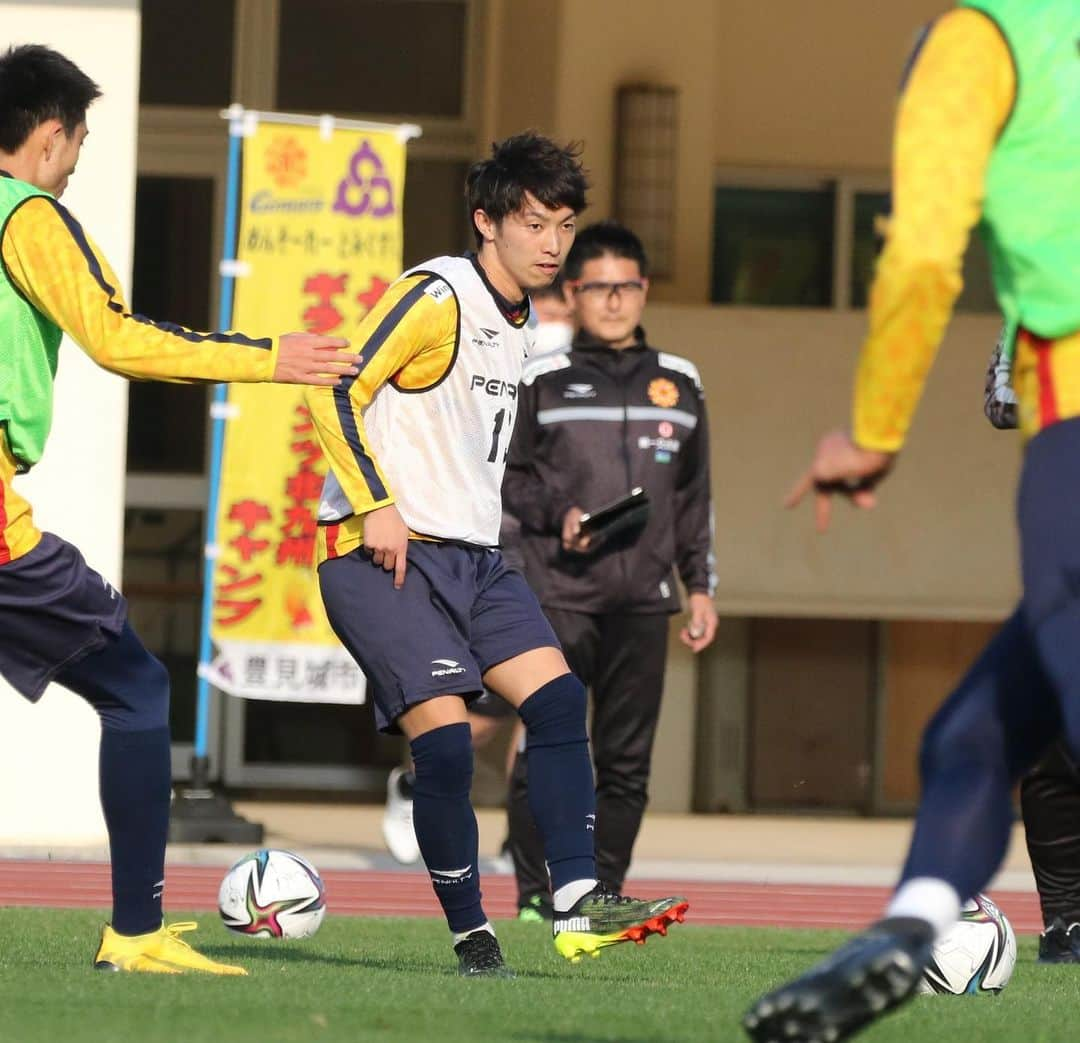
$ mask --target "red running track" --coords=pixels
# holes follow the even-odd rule
[[[861,886],[770,884],[634,879],[632,892],[644,895],[680,894],[690,901],[688,922],[703,925],[768,926],[857,929],[880,916],[889,892],[886,888]],[[108,907],[111,902],[108,865],[103,863],[0,860],[0,906],[42,906],[58,908]],[[323,873],[330,912],[341,915],[434,917],[441,915],[426,874],[406,871],[397,872],[330,870]],[[172,865],[167,868],[166,908],[172,910],[215,910],[217,890],[224,871],[222,867]],[[994,891],[992,896],[1010,918],[1017,933],[1037,933],[1043,928],[1035,893]],[[516,916],[512,877],[491,875],[484,880],[485,908],[494,919]]]

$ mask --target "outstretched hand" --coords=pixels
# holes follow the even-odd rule
[[[301,384],[321,386],[334,386],[343,377],[357,374],[360,356],[341,350],[348,347],[349,340],[308,333],[295,332],[280,336],[277,362],[272,380],[277,383]]]
[[[797,506],[810,490],[814,491],[816,528],[820,532],[827,531],[831,518],[831,497],[838,494],[848,497],[855,506],[864,509],[874,508],[877,500],[874,488],[887,474],[895,458],[894,454],[862,449],[855,444],[846,432],[837,430],[823,436],[819,442],[809,469],[802,475],[785,498],[784,504],[788,509]]]

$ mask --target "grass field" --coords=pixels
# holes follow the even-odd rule
[[[444,926],[435,920],[331,918],[315,939],[296,943],[250,941],[228,934],[213,915],[201,915],[202,928],[191,937],[206,954],[245,964],[249,978],[98,974],[89,966],[102,916],[91,911],[0,909],[0,1040],[9,1043],[261,1043],[358,1041],[564,1043],[742,1040],[738,1018],[755,995],[805,966],[844,937],[837,932],[681,927],[643,947],[627,945],[608,950],[597,960],[571,966],[556,956],[545,928],[513,922],[497,925],[505,953],[520,977],[513,981],[464,981],[459,978]],[[1076,1016],[1080,968],[1036,966],[1033,939],[1024,937],[1013,981],[1001,997],[922,997],[859,1039],[872,1043],[926,1043],[961,1040],[982,1043],[1056,1043],[1068,1037]]]

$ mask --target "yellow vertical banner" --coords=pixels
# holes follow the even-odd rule
[[[327,702],[363,702],[364,678],[332,632],[323,611],[314,568],[316,517],[326,467],[299,387],[272,385],[233,385],[229,390],[220,485],[211,637],[216,645],[209,680],[231,694],[264,699]],[[348,336],[402,269],[402,215],[406,135],[398,128],[332,130],[325,120],[318,126],[259,121],[244,138],[233,326],[242,331],[308,331]]]

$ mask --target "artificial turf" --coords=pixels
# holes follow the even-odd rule
[[[201,930],[186,937],[209,956],[246,965],[249,978],[96,973],[89,967],[103,914],[83,910],[0,909],[0,1040],[9,1043],[333,1043],[338,1041],[568,1043],[743,1040],[738,1019],[756,995],[806,966],[843,939],[841,932],[681,926],[641,947],[625,945],[607,950],[597,959],[570,966],[555,954],[546,927],[509,922],[496,925],[507,960],[519,974],[515,981],[460,980],[444,925],[434,920],[330,917],[315,938],[301,942],[255,941],[229,934],[212,914],[201,914]],[[999,997],[921,997],[858,1038],[869,1043],[928,1043],[961,1040],[983,1043],[1055,1043],[1071,1037],[1080,998],[1080,967],[1036,966],[1033,939],[1023,938],[1014,979]]]

